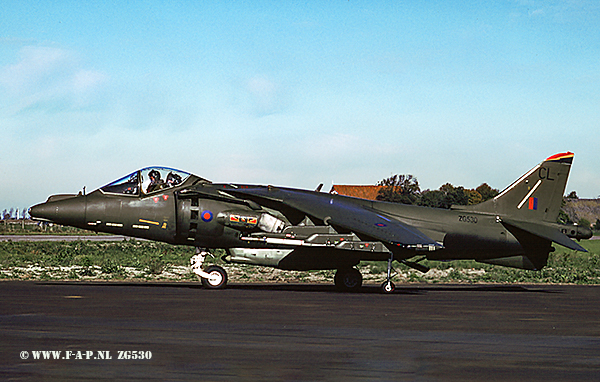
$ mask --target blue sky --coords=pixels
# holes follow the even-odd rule
[[[78,192],[84,185],[90,191],[144,166],[159,165],[182,169],[214,181],[271,184],[305,188],[335,184],[371,184],[397,173],[416,175],[423,189],[436,189],[446,182],[471,188],[484,182],[501,189],[551,154],[572,150],[576,154],[568,188],[583,197],[600,196],[600,168],[598,162],[600,119],[600,2],[587,0],[463,2],[439,1],[339,1],[321,2],[201,1],[77,2],[4,1],[0,15],[0,131],[2,139],[0,158],[0,208],[27,207],[45,200],[49,194]]]

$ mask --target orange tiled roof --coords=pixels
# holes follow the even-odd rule
[[[371,200],[376,200],[377,195],[382,186],[366,185],[333,185],[329,193],[335,193],[341,195]]]

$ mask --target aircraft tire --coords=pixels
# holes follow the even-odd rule
[[[345,291],[356,291],[361,288],[363,279],[361,273],[357,269],[353,268],[349,268],[347,269],[338,269],[335,275],[334,280],[335,285],[338,290]]]
[[[393,282],[389,281],[390,282],[386,281],[382,284],[381,288],[382,292],[386,294],[393,293],[395,289],[395,285]]]
[[[211,278],[207,279],[208,278],[202,278],[201,282],[204,287],[208,289],[222,289],[226,287],[227,281],[227,274],[225,270],[221,267],[216,265],[212,265],[207,268],[205,272],[211,275]]]

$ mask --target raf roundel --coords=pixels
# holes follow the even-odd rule
[[[205,222],[210,222],[213,218],[213,214],[211,211],[207,210],[204,210],[201,215],[201,219]]]

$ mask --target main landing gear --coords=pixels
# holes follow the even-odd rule
[[[227,273],[222,267],[215,265],[210,265],[204,271],[202,267],[207,255],[211,254],[206,249],[196,248],[196,254],[190,259],[192,270],[201,281],[204,287],[210,289],[220,289],[225,288],[227,281]]]
[[[348,291],[353,292],[357,291],[361,288],[363,279],[361,273],[355,268],[350,267],[348,268],[342,268],[337,270],[334,278],[334,282],[337,289],[341,291]],[[392,271],[393,254],[390,254],[390,258],[388,260],[387,275],[387,279],[381,286],[381,291],[386,294],[394,292],[395,288],[395,284],[391,281]]]
[[[334,277],[334,282],[337,289],[341,291],[356,291],[361,288],[363,279],[361,273],[355,268],[350,267],[346,268],[338,269]]]

